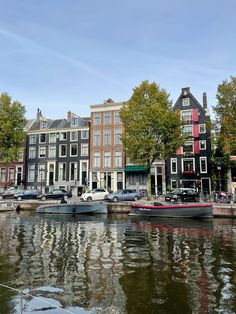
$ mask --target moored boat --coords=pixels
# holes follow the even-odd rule
[[[187,218],[213,218],[213,213],[212,204],[205,204],[196,203],[192,204],[187,204],[169,205],[165,205],[159,204],[161,205],[138,204],[132,204],[131,207],[130,215],[136,216],[159,217],[164,217]]]
[[[55,204],[50,204],[39,206],[36,210],[37,213],[45,213],[50,214],[48,213],[55,214],[106,214],[107,212],[107,207],[105,203],[101,202],[78,202],[76,203]]]

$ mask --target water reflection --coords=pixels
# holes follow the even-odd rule
[[[0,214],[0,283],[19,289],[25,289],[29,294],[48,300],[52,305],[52,310],[31,297],[23,299],[25,314],[34,311],[46,313],[56,313],[53,305],[61,307],[75,313],[95,312],[106,313],[221,313],[236,313],[235,294],[235,266],[236,228],[235,221],[218,220],[206,221],[163,219],[136,219],[124,215],[102,216],[38,215],[23,212],[19,214]],[[19,294],[0,287],[0,313],[15,313],[19,312]]]

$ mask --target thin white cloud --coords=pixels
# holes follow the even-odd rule
[[[22,46],[23,46],[25,51],[26,51],[29,47],[31,51],[35,50],[36,53],[40,52],[44,54],[49,54],[54,57],[56,57],[73,66],[75,66],[93,75],[103,79],[111,81],[111,78],[98,71],[92,67],[85,63],[74,58],[68,56],[64,54],[46,47],[39,44],[32,40],[26,38],[15,33],[2,29],[0,29],[0,35],[2,35],[7,38],[9,38],[13,40]]]

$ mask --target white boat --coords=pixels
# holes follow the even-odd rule
[[[37,213],[45,213],[50,214],[48,213],[55,214],[106,214],[107,212],[107,207],[105,203],[103,202],[79,202],[75,203],[55,204],[40,205],[36,210]]]
[[[170,205],[166,205],[158,204],[160,205],[138,204],[131,204],[131,208],[130,215],[135,216],[159,217],[163,217],[186,218],[213,218],[213,213],[212,204],[205,204],[196,203],[192,204],[186,204]]]

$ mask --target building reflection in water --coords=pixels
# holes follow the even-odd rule
[[[81,307],[86,309],[115,307],[121,313],[189,313],[223,312],[235,313],[235,226],[231,224],[224,225],[222,221],[218,224],[210,222],[163,220],[118,219],[113,217],[98,217],[38,216],[34,215],[27,217],[10,214],[0,219],[0,259],[5,268],[12,270],[6,277],[0,270],[0,283],[6,284],[19,289],[29,289],[31,295],[49,297],[56,300],[65,308]],[[4,303],[6,307],[7,297]]]

